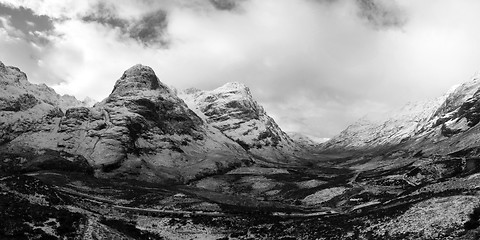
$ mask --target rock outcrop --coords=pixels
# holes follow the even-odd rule
[[[228,83],[216,89],[209,91],[203,91],[196,89],[188,89],[178,94],[187,104],[193,110],[206,122],[215,128],[219,130],[229,138],[233,140],[243,147],[243,148],[257,157],[265,160],[277,162],[287,162],[295,160],[301,156],[301,148],[284,132],[279,127],[275,122],[253,98],[248,87],[240,83],[232,82],[234,83]]]

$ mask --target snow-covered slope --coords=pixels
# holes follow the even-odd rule
[[[204,175],[226,170],[250,161],[248,153],[236,143],[223,135],[220,131],[206,124],[177,97],[172,90],[159,81],[153,70],[149,67],[137,65],[126,71],[116,83],[112,92],[106,99],[91,108],[83,107],[68,108],[64,113],[59,107],[62,98],[57,98],[55,92],[49,88],[47,92],[39,91],[30,93],[20,86],[29,84],[24,76],[18,72],[7,68],[0,75],[12,82],[6,85],[4,92],[8,92],[10,97],[2,102],[1,117],[1,132],[4,140],[0,150],[5,152],[38,151],[48,149],[83,156],[96,170],[98,176],[117,176],[158,182],[166,180],[187,181]],[[4,124],[19,116],[30,115],[28,124],[10,127]],[[11,84],[21,84],[12,89]],[[50,98],[52,102],[46,103]]]
[[[85,101],[78,101],[75,97],[68,95],[59,95],[51,88],[44,84],[39,84],[39,85],[28,82],[26,74],[16,67],[6,66],[0,61],[0,109],[12,111],[25,110],[35,105],[35,103],[45,103],[51,105],[59,106],[63,110],[72,107],[77,107],[91,105],[93,100],[87,98]]]
[[[472,148],[476,148],[480,147],[480,125],[477,124],[480,122],[480,78],[477,76],[472,80],[461,85],[451,92],[446,99],[434,114],[427,128],[413,137],[414,140],[407,146],[411,149],[418,149],[425,153],[436,154],[445,154]]]
[[[75,97],[67,95],[62,96],[54,92],[55,91],[44,84],[38,85],[28,82],[26,74],[15,67],[6,66],[0,61],[0,144],[11,140],[23,132],[36,128],[36,123],[41,122],[45,116],[54,115],[62,115],[62,112],[71,107],[76,107],[85,106],[89,103],[78,101]]]
[[[367,117],[361,119],[348,127],[338,135],[322,145],[322,148],[328,150],[339,150],[343,149],[354,150],[367,150],[379,147],[395,146],[401,143],[408,146],[413,150],[420,146],[420,142],[426,145],[444,141],[449,142],[448,137],[468,130],[478,122],[476,115],[475,105],[478,97],[478,91],[480,84],[478,77],[474,77],[472,80],[454,87],[442,96],[434,100],[414,103],[410,103],[398,110],[386,115],[386,119],[382,120],[372,120]]]
[[[183,99],[191,109],[192,109],[209,124],[218,129],[228,137],[238,143],[252,154],[273,161],[286,161],[295,159],[300,154],[301,150],[299,146],[284,132],[279,127],[275,122],[253,98],[248,87],[240,83],[232,82],[234,83],[228,83],[216,89],[209,91],[203,91],[196,89],[189,89],[178,93],[179,97]]]
[[[443,97],[430,101],[426,101],[414,103],[410,103],[398,110],[387,114],[386,120],[371,119],[364,117],[348,127],[338,135],[325,143],[322,147],[326,149],[342,149],[357,150],[373,148],[381,146],[388,146],[398,144],[424,129],[429,121],[444,101]]]
[[[307,149],[311,150],[315,150],[319,148],[321,144],[331,139],[327,138],[321,138],[304,134],[303,133],[295,132],[286,132],[288,135],[293,141]]]

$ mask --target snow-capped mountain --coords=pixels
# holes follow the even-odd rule
[[[426,101],[414,103],[410,103],[398,110],[387,114],[386,120],[372,119],[367,116],[359,120],[348,127],[338,135],[334,137],[322,146],[326,149],[341,149],[358,150],[378,147],[395,145],[400,143],[423,129],[442,103],[444,98],[443,97],[430,101]]]
[[[420,149],[423,153],[438,154],[447,154],[459,151],[468,151],[480,147],[480,143],[479,139],[480,135],[479,125],[480,119],[480,78],[477,76],[472,80],[461,85],[451,92],[439,108],[438,108],[429,122],[428,128],[413,137],[414,141],[410,142],[408,146],[411,149]]]
[[[44,84],[33,84],[28,82],[26,74],[22,72],[18,67],[6,66],[0,61],[0,82],[1,86],[0,91],[0,104],[1,110],[8,110],[13,111],[22,109],[25,110],[35,105],[35,103],[44,103],[57,106],[64,110],[65,110],[71,107],[76,107],[93,105],[94,101],[88,97],[83,101],[77,100],[74,96],[68,95],[59,95],[51,88]]]
[[[271,160],[278,161],[284,161],[292,159],[301,152],[300,147],[286,134],[254,99],[248,87],[240,83],[235,82],[228,83],[216,89],[209,91],[204,91],[196,89],[188,89],[178,93],[179,97],[183,99],[191,109],[206,122],[219,130],[229,138],[240,144],[244,149],[257,156]]]
[[[106,99],[92,107],[75,107],[62,110],[63,98],[59,96],[51,89],[45,86],[38,86],[28,83],[24,74],[15,68],[4,67],[0,70],[4,94],[2,98],[0,116],[2,144],[0,150],[4,152],[15,153],[28,151],[36,153],[45,149],[82,156],[95,168],[98,176],[107,176],[111,175],[158,182],[164,180],[187,181],[204,175],[226,170],[250,161],[250,157],[245,150],[218,130],[206,124],[178,98],[171,89],[159,81],[153,70],[149,67],[137,65],[126,71],[116,83],[112,92]]]
[[[367,150],[382,147],[396,146],[401,143],[412,149],[420,147],[421,143],[437,143],[440,141],[447,141],[450,136],[466,131],[478,123],[475,109],[480,82],[476,76],[472,80],[454,87],[442,96],[434,100],[410,103],[398,110],[392,112],[383,120],[374,120],[364,117],[348,127],[338,135],[334,137],[329,141],[322,145],[322,148],[328,150],[342,149],[357,150]]]
[[[311,150],[315,150],[319,148],[321,144],[331,139],[327,138],[321,138],[297,132],[286,132],[291,139],[295,142],[303,147]]]
[[[78,101],[75,97],[67,95],[62,96],[58,94],[51,88],[44,84],[39,85],[28,82],[26,74],[15,67],[6,66],[0,61],[0,144],[10,141],[20,134],[25,131],[31,130],[37,128],[36,123],[42,122],[43,116],[59,114],[67,109],[71,107],[78,107],[85,106],[90,103]]]

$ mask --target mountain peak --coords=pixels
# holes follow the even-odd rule
[[[0,73],[2,73],[2,76],[0,76],[4,81],[9,81],[9,82],[17,84],[22,83],[26,83],[28,82],[27,77],[27,75],[18,68],[17,67],[9,66],[5,66],[1,61],[0,64]]]
[[[140,74],[156,75],[153,69],[151,67],[140,64],[136,64],[128,69],[124,72],[124,75],[128,76],[132,76]]]
[[[4,66],[3,62],[0,61],[0,73],[6,73],[6,69],[7,71],[5,64]]]
[[[250,90],[245,84],[237,82],[229,82],[218,88],[213,91],[221,92],[238,91],[244,92],[250,94]]]
[[[238,82],[229,82],[227,83],[220,87],[220,88],[224,88],[239,89],[248,89],[248,88],[245,84]]]
[[[161,88],[169,88],[161,84],[152,68],[148,66],[140,65],[142,64],[137,64],[130,68],[125,71],[120,79],[115,83],[114,89],[112,93],[121,94],[127,93],[133,90],[155,90]]]

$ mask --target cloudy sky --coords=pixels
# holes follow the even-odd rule
[[[19,67],[27,73],[31,82],[48,84],[61,94],[70,94],[82,99],[88,96],[100,101],[110,93],[115,82],[128,67],[138,63],[151,66],[163,82],[179,89],[194,87],[209,90],[231,81],[242,82],[249,86],[254,96],[275,119],[284,130],[301,132],[320,137],[331,137],[368,112],[380,112],[399,107],[407,102],[437,97],[454,85],[469,80],[480,68],[480,1],[474,0],[222,0],[0,0],[0,62]]]

